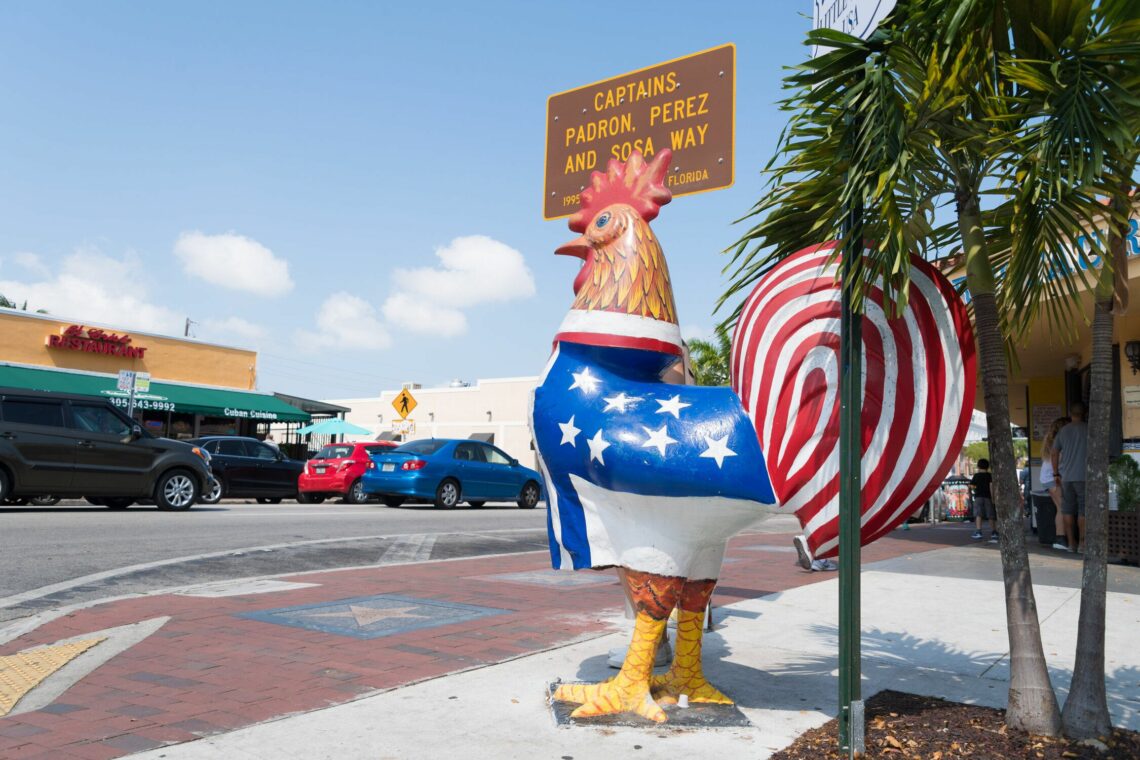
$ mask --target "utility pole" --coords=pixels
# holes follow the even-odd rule
[[[184,337],[190,337],[190,329],[191,325],[199,324],[195,321],[192,321],[188,316],[185,321],[184,333]]]

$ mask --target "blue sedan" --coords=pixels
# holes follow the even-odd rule
[[[387,506],[398,507],[409,499],[430,501],[439,509],[455,508],[460,501],[467,501],[472,507],[481,507],[488,501],[515,500],[520,508],[533,509],[542,497],[541,477],[535,470],[525,467],[498,448],[480,441],[447,439],[424,439],[406,443],[396,448],[374,453],[361,481],[365,494],[379,496]]]

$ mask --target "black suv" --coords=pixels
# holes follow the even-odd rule
[[[224,498],[256,498],[261,503],[278,503],[284,498],[296,498],[298,493],[298,478],[305,465],[303,461],[290,459],[275,448],[254,438],[233,436],[207,436],[189,441],[210,453],[210,465],[216,484],[200,498],[203,503],[214,504]]]
[[[152,436],[106,399],[67,394],[0,388],[0,500],[49,494],[58,497],[86,497],[90,502],[114,508],[127,507],[137,499],[152,499],[161,510],[188,510],[212,485],[208,453],[188,443]]]

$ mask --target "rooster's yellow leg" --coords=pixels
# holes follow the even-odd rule
[[[620,575],[636,611],[633,639],[618,675],[600,684],[568,684],[560,686],[555,692],[554,699],[579,703],[579,707],[572,712],[571,717],[578,718],[626,712],[633,712],[656,722],[665,722],[666,714],[653,699],[650,690],[650,680],[658,644],[665,631],[668,615],[676,603],[683,585],[682,579],[628,570],[624,570]]]
[[[677,630],[673,662],[668,672],[652,678],[652,694],[660,704],[674,704],[682,694],[688,695],[689,702],[721,704],[734,704],[732,700],[710,684],[704,676],[701,659],[703,630],[706,606],[716,580],[687,582],[683,588],[677,616]]]
[[[640,611],[636,618],[633,638],[621,669],[617,676],[603,683],[586,685],[570,684],[560,686],[555,694],[555,699],[582,703],[570,715],[574,718],[590,717],[625,712],[632,712],[657,722],[664,722],[666,717],[662,709],[654,702],[650,693],[650,681],[657,644],[665,629],[666,619],[657,620]]]

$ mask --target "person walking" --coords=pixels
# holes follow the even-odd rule
[[[801,534],[793,537],[793,544],[797,553],[797,563],[804,569],[812,572],[823,571],[833,571],[838,569],[838,565],[834,561],[827,559],[815,559],[807,544],[805,535]]]
[[[1071,421],[1069,417],[1059,417],[1053,421],[1043,441],[1042,448],[1040,479],[1042,487],[1046,489],[1055,506],[1055,541],[1052,548],[1060,550],[1069,550],[1064,525],[1062,510],[1062,491],[1059,481],[1055,480],[1055,472],[1052,456],[1054,440],[1061,429]]]
[[[1078,402],[1071,405],[1070,410],[1071,421],[1060,430],[1054,439],[1051,458],[1055,473],[1054,482],[1060,485],[1062,490],[1062,511],[1067,544],[1070,552],[1083,552],[1085,516],[1085,482],[1087,451],[1087,425],[1085,421],[1086,410],[1083,404]]]
[[[989,471],[990,464],[988,459],[983,458],[978,461],[978,470],[971,479],[970,484],[973,494],[973,498],[976,529],[970,538],[977,539],[983,539],[982,527],[983,519],[988,519],[990,527],[990,542],[995,544],[998,540],[998,534],[996,530],[996,512],[992,497],[992,475]]]

